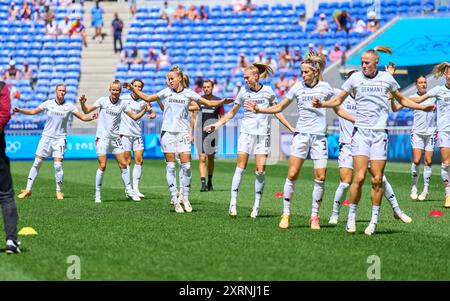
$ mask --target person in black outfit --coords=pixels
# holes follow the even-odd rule
[[[115,53],[123,51],[122,50],[122,32],[124,25],[122,20],[118,18],[118,13],[115,13],[114,15],[114,19],[112,22],[112,26],[114,42],[114,51]],[[117,42],[120,46],[121,47],[117,47]]]
[[[195,139],[195,142],[199,156],[199,169],[201,180],[201,192],[209,191],[213,190],[212,180],[214,168],[214,162],[216,147],[216,140],[218,136],[217,132],[209,133],[202,131],[206,126],[215,122],[225,115],[223,106],[213,108],[201,105],[199,109],[199,118],[195,121],[195,114],[191,111],[191,143],[194,143],[194,137],[193,132],[195,127],[195,137],[199,137],[201,134],[201,139]],[[209,100],[220,100],[222,99],[212,94],[214,86],[213,80],[205,80],[202,87],[204,93],[203,97]],[[206,184],[206,169],[208,173],[208,181]],[[206,168],[206,158],[208,158],[208,163]]]
[[[12,180],[10,169],[9,159],[6,154],[6,144],[4,130],[10,118],[10,108],[11,106],[10,93],[5,83],[0,81],[0,201],[2,210],[7,242],[6,243],[6,254],[20,253],[19,244],[21,243],[17,241],[17,229],[18,215],[15,203]]]

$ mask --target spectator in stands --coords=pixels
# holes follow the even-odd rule
[[[227,97],[231,95],[233,95],[234,86],[231,80],[230,76],[226,76],[225,83],[223,84],[224,90],[224,96]]]
[[[131,64],[133,61],[131,57],[129,56],[128,51],[124,50],[125,51],[122,51],[120,55],[120,59],[121,63],[126,64]]]
[[[293,58],[293,62],[294,66],[299,66],[303,60],[301,53],[300,48],[296,47],[298,48],[295,48]]]
[[[193,90],[197,93],[201,93],[203,89],[203,81],[204,83],[203,76],[203,75],[200,71],[197,75],[197,78],[195,82]]]
[[[104,10],[100,7],[99,2],[100,1],[96,1],[94,6],[92,7],[91,12],[91,26],[95,28],[95,33],[92,39],[94,40],[98,37],[99,38],[101,38],[100,43],[104,40],[104,36],[102,33],[103,22],[103,18]]]
[[[40,12],[39,7],[36,9],[32,10],[31,19],[32,22],[38,22],[43,20],[42,16]]]
[[[160,67],[169,66],[170,64],[170,60],[169,55],[166,50],[166,47],[162,47],[161,52],[158,56],[159,58],[159,65]]]
[[[368,14],[369,19],[368,22],[368,28],[367,26],[368,31],[372,32],[376,32],[380,27],[379,21],[377,18],[376,12],[372,11],[371,10]]]
[[[53,21],[49,21],[46,25],[45,27],[45,31],[46,35],[54,36],[57,37],[58,35],[58,30],[57,26]]]
[[[177,20],[181,20],[185,18],[187,14],[187,13],[183,5],[179,3],[173,14],[173,18]]]
[[[192,4],[187,12],[187,18],[191,20],[196,20],[200,19],[199,13],[198,12],[194,5],[193,6]]]
[[[343,54],[343,52],[340,48],[340,46],[337,42],[334,46],[334,48],[330,53],[330,61],[333,62],[334,62],[340,59]]]
[[[13,1],[10,5],[8,12],[9,16],[8,19],[8,21],[13,21],[17,20],[19,16],[19,12],[17,7],[16,7],[14,2]]]
[[[254,62],[260,63],[264,63],[266,59],[264,56],[264,52],[263,51],[259,51],[257,56],[254,58]]]
[[[209,17],[203,4],[202,6],[201,4],[200,9],[200,14],[199,18],[202,20],[207,20]]]
[[[213,82],[214,82],[213,93],[213,94],[218,95],[222,94],[221,92],[222,88],[221,84],[216,80],[218,79],[214,79]]]
[[[0,65],[0,81],[5,81],[5,73],[2,67]]]
[[[59,23],[58,28],[58,33],[61,35],[70,35],[71,26],[70,21],[68,15],[64,16],[64,20]]]
[[[273,58],[269,55],[268,54],[265,64],[266,64],[270,66],[274,72],[275,73],[277,69],[278,66],[277,65],[276,61],[272,59]]]
[[[79,16],[76,16],[76,20],[75,21],[72,25],[70,32],[71,35],[81,35],[84,46],[87,47],[86,36],[86,32],[85,27],[82,23]]]
[[[324,13],[322,13],[320,14],[320,18],[316,23],[316,27],[315,31],[321,33],[321,35],[324,35],[327,31],[328,33],[329,28],[329,24]]]
[[[167,1],[165,1],[164,4],[163,8],[161,9],[161,13],[160,15],[161,19],[166,20],[167,20],[168,24],[168,27],[171,27],[174,11],[175,11],[173,7],[169,6]]]
[[[44,9],[45,14],[44,15],[44,19],[46,24],[50,22],[53,22],[55,17],[54,14],[53,10],[51,9],[49,4],[45,4]]]
[[[240,91],[241,91],[242,87],[242,83],[240,81],[236,83],[236,85],[233,90],[233,98],[236,98]]]
[[[24,68],[21,73],[21,79],[24,80],[28,80],[33,89],[34,89],[37,79],[33,71],[29,66],[29,62],[25,60],[24,64]]]
[[[348,33],[351,27],[351,18],[348,12],[345,10],[339,11],[341,10],[336,10],[334,14],[333,15],[335,21],[337,25],[337,31],[345,31]]]
[[[279,66],[280,70],[287,70],[292,68],[292,53],[290,49],[289,50],[289,45],[285,45],[285,46],[284,50],[281,51],[279,55]]]
[[[311,55],[314,55],[315,53],[314,47],[315,47],[313,43],[309,43],[308,46],[308,50],[304,53],[303,58],[306,59]]]
[[[288,91],[289,87],[289,83],[287,79],[285,78],[285,74],[283,73],[281,73],[279,78],[277,82],[276,80],[275,87],[275,91],[277,94],[277,95],[281,97],[282,96]]]
[[[138,49],[137,47],[133,47],[133,48],[132,52],[130,56],[133,64],[139,64],[143,63],[143,58],[142,54]]]
[[[159,72],[160,66],[159,58],[158,54],[156,54],[153,48],[150,48],[146,59],[146,63],[148,64],[152,64],[156,65],[156,72]]]
[[[324,62],[325,62],[329,61],[328,56],[328,52],[327,50],[323,50],[321,56],[323,58]]]
[[[233,73],[240,72],[244,72],[245,68],[246,68],[250,65],[249,62],[244,53],[240,53],[237,64],[237,67],[235,68]]]
[[[362,33],[367,31],[367,26],[365,22],[361,19],[356,16],[355,15],[355,19],[353,28],[353,31],[358,33]]]
[[[114,53],[121,52],[122,50],[122,33],[124,25],[123,21],[118,17],[118,13],[114,13],[114,19],[112,22],[112,28],[114,43]],[[117,42],[120,46],[121,47],[117,47]]]
[[[67,7],[71,6],[73,2],[76,2],[72,0],[59,0],[59,5],[62,6]]]
[[[20,78],[20,70],[16,68],[16,62],[13,60],[12,59],[9,63],[9,67],[5,72],[5,76],[7,80],[16,80]]]
[[[31,19],[32,10],[31,9],[28,5],[27,1],[24,1],[22,7],[21,7],[19,15],[21,20],[25,20],[30,21]]]
[[[246,7],[244,3],[244,0],[232,0],[232,5],[234,13],[235,12],[239,12],[244,11]]]
[[[288,82],[288,89],[289,89],[294,86],[297,82],[298,81],[298,77],[296,73],[294,73],[291,78]]]
[[[136,14],[137,8],[137,0],[128,0],[130,8],[130,12],[131,16],[134,16]]]
[[[245,9],[246,12],[250,14],[255,8],[255,7],[251,2],[251,0],[246,0]]]

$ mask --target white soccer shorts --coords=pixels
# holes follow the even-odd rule
[[[411,136],[411,145],[413,149],[419,149],[427,151],[434,151],[435,146],[436,142],[436,134],[427,135],[421,134],[412,133]]]
[[[97,137],[96,139],[95,146],[97,155],[105,155],[109,153],[116,155],[124,152],[124,149],[122,144],[122,140],[119,136],[116,138],[101,138]]]
[[[191,148],[190,137],[189,133],[177,132],[173,132],[161,131],[161,137],[160,141],[161,145],[161,151],[164,153],[191,153]]]
[[[258,155],[268,155],[270,152],[270,135],[257,135],[245,133],[241,132],[238,139],[238,152],[242,152],[251,155],[251,154]]]
[[[40,140],[36,151],[36,155],[46,158],[47,157],[60,158],[64,158],[64,156],[66,148],[66,139],[64,138],[53,138],[42,136]]]
[[[339,146],[338,163],[338,167],[341,168],[348,168],[353,169],[353,158],[351,149],[351,145],[347,143],[340,143]]]
[[[326,135],[317,135],[313,134],[303,133],[296,132],[294,135],[291,148],[291,155],[302,159],[306,159],[309,151],[310,159],[317,160],[324,159],[328,159],[328,144]]]
[[[440,149],[441,148],[450,148],[450,132],[448,131],[439,131],[437,135],[439,144]]]
[[[381,129],[382,130],[377,130],[362,128],[357,128],[355,127],[353,132],[351,146],[352,156],[365,156],[369,158],[369,160],[387,160],[387,156],[388,136],[387,130]]]
[[[121,135],[122,143],[125,152],[137,151],[144,150],[144,146],[143,139],[142,137],[122,136]]]

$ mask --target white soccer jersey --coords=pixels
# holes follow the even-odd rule
[[[413,125],[412,132],[417,134],[430,135],[435,134],[436,130],[436,112],[427,112],[420,110],[413,110],[414,117],[413,121]],[[435,98],[429,98],[420,104],[423,104],[421,105],[432,104],[435,102]],[[420,96],[416,93],[410,97],[418,97]]]
[[[297,108],[299,116],[296,127],[296,132],[320,135],[325,135],[327,130],[326,113],[326,108],[317,108],[312,105],[312,100],[318,99],[322,102],[329,100],[334,96],[334,90],[327,82],[319,81],[314,87],[310,88],[298,81],[287,93],[285,97],[291,102],[296,99],[297,103]]]
[[[178,93],[169,88],[167,88],[157,93],[160,100],[164,103],[163,122],[161,129],[161,131],[165,131],[179,133],[188,133],[190,125],[189,122],[189,106],[192,101],[197,102],[201,96],[192,90],[186,88],[179,92]]]
[[[356,72],[351,75],[342,86],[342,89],[348,93],[355,92],[356,110],[356,120],[355,127],[371,129],[386,129],[389,115],[389,100],[386,93],[396,91],[400,88],[397,82],[388,72],[379,71],[374,78],[367,77],[361,72]]]
[[[124,112],[122,112],[121,121],[120,123],[119,134],[124,136],[133,137],[137,138],[142,137],[142,124],[141,119],[135,121]],[[123,95],[122,100],[127,104],[127,108],[132,111],[136,113],[136,114],[142,111],[142,109],[146,106],[146,102],[140,99],[136,100],[132,98],[131,93]]]
[[[341,143],[349,144],[351,141],[354,125],[353,123],[343,118],[339,117],[339,128],[340,132],[339,141]],[[355,99],[354,99],[350,96],[348,96],[340,106],[344,109],[350,114],[354,116],[356,115],[356,104]],[[334,89],[335,93],[335,97],[336,96],[342,91],[338,89]]]
[[[42,135],[51,138],[62,138],[66,137],[67,133],[67,125],[69,117],[69,114],[76,113],[79,111],[74,104],[65,102],[62,104],[58,104],[55,99],[50,99],[40,104],[39,108],[45,111],[48,118],[46,122],[43,130]]]
[[[235,104],[243,106],[244,102],[252,102],[257,104],[261,108],[268,108],[276,103],[276,94],[270,86],[263,85],[258,91],[254,91],[246,87],[239,92],[235,100]],[[258,135],[268,135],[270,132],[270,116],[267,114],[255,113],[248,110],[244,110],[244,116],[242,120],[240,132],[249,134]]]
[[[116,103],[112,103],[109,97],[100,97],[94,104],[94,106],[100,109],[99,113],[96,137],[101,138],[112,139],[116,139],[119,134],[119,129],[121,121],[121,113],[127,110],[127,102],[120,98]]]
[[[442,86],[437,86],[430,90],[427,94],[433,97],[436,103],[438,111],[437,116],[437,131],[450,131],[450,89],[445,85],[440,85]]]

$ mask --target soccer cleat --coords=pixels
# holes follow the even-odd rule
[[[178,203],[174,205],[175,211],[175,212],[180,213],[184,213],[184,209],[182,207],[180,203]]]
[[[200,192],[206,192],[207,190],[206,184],[204,183],[202,183],[201,186]]]
[[[417,200],[418,196],[417,193],[417,189],[414,185],[411,190],[411,192],[410,196],[412,200]]]
[[[318,216],[312,217],[314,216],[311,216],[309,221],[310,227],[313,230],[320,230],[319,218]]]
[[[229,210],[229,215],[232,217],[236,217],[237,215],[236,205],[230,205]]]
[[[102,203],[100,196],[97,196],[95,199],[95,203]]]
[[[30,191],[25,190],[21,190],[21,192],[17,197],[20,199],[24,199],[31,196],[32,194],[32,192]]]
[[[377,224],[373,223],[369,223],[369,224],[365,230],[364,233],[369,236],[374,234],[376,229]]]
[[[346,231],[351,234],[354,234],[356,231],[356,224],[355,220],[348,220],[347,223],[346,227]]]
[[[207,187],[208,191],[213,191],[213,187],[212,182],[208,182]]]
[[[184,210],[189,213],[192,212],[193,209],[189,201],[185,201],[183,204],[184,206]]]
[[[259,208],[257,207],[253,207],[252,211],[250,215],[251,218],[256,218],[258,216],[259,212]]]
[[[64,193],[60,191],[56,191],[56,198],[59,200],[63,200],[64,198]]]
[[[134,190],[135,194],[140,198],[142,199],[145,198],[145,194],[144,196],[139,190]]]
[[[289,228],[290,216],[289,214],[284,214],[281,216],[281,220],[279,224],[279,228],[284,229],[285,229]]]
[[[394,218],[397,219],[398,219],[407,224],[411,223],[412,221],[412,220],[409,216],[402,212],[400,213],[402,214],[396,215],[398,214],[394,213]]]
[[[19,246],[20,246],[20,242],[19,241],[7,240],[6,245],[6,247],[5,252],[8,254],[17,254],[21,253]]]
[[[178,197],[178,202],[181,204],[183,204],[184,200],[184,196],[183,193],[178,193],[177,199]]]
[[[141,201],[141,198],[132,190],[128,191],[127,190],[127,194],[126,192],[128,198],[134,201]]]
[[[446,208],[450,208],[450,195],[447,195],[445,199],[445,202],[444,207]]]
[[[339,216],[334,214],[332,214],[329,220],[328,224],[337,225],[338,223]]]
[[[420,201],[423,201],[427,198],[428,194],[428,193],[429,192],[424,190],[418,197],[419,202]]]

